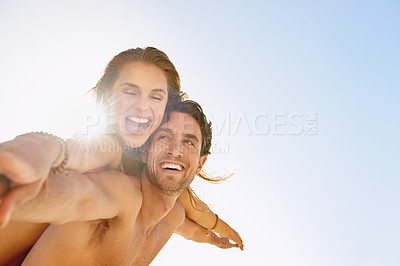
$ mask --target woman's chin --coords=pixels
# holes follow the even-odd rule
[[[147,140],[150,137],[146,135],[147,136],[141,135],[143,136],[134,136],[124,135],[126,136],[121,136],[121,138],[125,146],[125,147],[132,148],[138,148],[144,145]]]

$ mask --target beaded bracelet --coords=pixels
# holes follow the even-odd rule
[[[37,134],[43,136],[49,137],[57,141],[61,146],[61,151],[58,156],[55,160],[51,165],[50,175],[57,175],[63,173],[68,162],[69,158],[69,150],[63,139],[55,135],[43,132],[32,132],[33,134]]]

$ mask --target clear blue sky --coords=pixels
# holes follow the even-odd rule
[[[400,38],[400,1],[207,1],[85,1],[4,1],[0,1],[0,119],[1,125],[0,142],[25,132],[43,130],[69,137],[81,126],[83,117],[90,109],[91,98],[83,94],[94,85],[112,56],[131,47],[155,46],[168,54],[180,73],[184,90],[202,105],[214,124],[214,153],[206,162],[206,170],[220,174],[236,171],[230,182],[218,186],[195,181],[195,190],[225,220],[240,232],[245,242],[245,251],[223,250],[204,244],[191,243],[178,236],[174,236],[151,265],[231,265],[312,266],[399,265],[400,259],[400,170],[399,140]]]

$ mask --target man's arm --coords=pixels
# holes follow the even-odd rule
[[[224,249],[235,247],[239,247],[239,244],[233,244],[229,242],[229,238],[224,237],[220,237],[210,230],[205,228],[185,217],[183,224],[174,232],[176,233],[186,238],[186,239],[201,243],[208,243]]]
[[[38,196],[22,204],[17,203],[20,198],[18,188],[12,188],[3,199],[0,210],[3,210],[4,205],[11,204],[17,204],[14,210],[10,218],[15,221],[61,224],[73,221],[87,221],[91,220],[112,218],[120,214],[128,202],[132,203],[133,210],[136,203],[139,209],[141,202],[141,196],[135,186],[130,177],[115,171],[106,171],[84,175],[69,169],[66,173],[49,177],[47,185],[42,188]],[[0,211],[0,224],[7,223],[9,218]]]

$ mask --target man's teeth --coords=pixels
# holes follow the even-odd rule
[[[130,116],[126,118],[128,118],[128,119],[134,122],[139,123],[148,123],[149,121],[149,119],[145,118],[140,118],[132,116]]]
[[[181,171],[182,170],[182,166],[178,164],[168,163],[164,163],[163,165],[162,163],[162,168],[165,169],[169,169]]]

